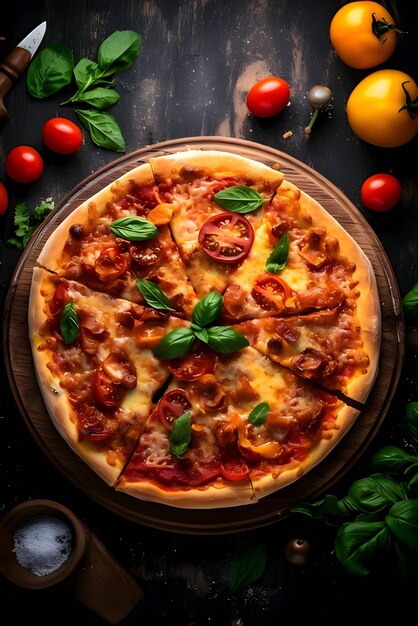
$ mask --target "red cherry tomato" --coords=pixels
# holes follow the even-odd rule
[[[401,186],[398,180],[393,176],[389,174],[375,174],[366,179],[363,183],[361,189],[361,201],[364,206],[370,210],[382,212],[388,211],[395,207],[399,202],[401,198]]]
[[[0,215],[3,215],[6,211],[8,207],[8,193],[4,184],[0,182]]]
[[[165,250],[159,238],[154,239],[156,240],[150,241],[148,240],[143,242],[133,243],[130,245],[129,250],[132,259],[141,266],[150,266],[159,263],[165,255]]]
[[[42,158],[38,151],[30,146],[22,145],[14,148],[9,152],[6,158],[5,163],[6,172],[10,178],[19,183],[29,183],[35,181],[42,175],[44,167]]]
[[[81,147],[83,143],[83,136],[79,127],[71,121],[65,118],[60,117],[56,117],[48,120],[44,125],[42,129],[42,139],[45,145],[51,150],[60,154],[71,154],[77,152]]]
[[[161,421],[168,430],[172,430],[172,422],[190,409],[191,405],[185,393],[182,389],[173,389],[165,394],[160,400],[158,406],[158,415]]]
[[[92,390],[95,397],[100,404],[108,408],[114,408],[118,407],[125,394],[125,389],[121,386],[114,383],[112,379],[108,376],[104,370],[100,367],[95,373],[92,384]]]
[[[206,254],[219,262],[227,264],[237,263],[245,258],[251,248],[254,238],[254,232],[251,223],[243,216],[235,213],[225,212],[210,217],[202,226],[199,232],[199,242]]]
[[[182,357],[170,360],[167,364],[170,370],[179,380],[192,381],[196,380],[203,375],[212,373],[215,365],[216,357],[215,353],[202,348],[195,352],[191,352]]]
[[[96,273],[102,281],[107,282],[115,279],[121,276],[126,270],[128,266],[128,262],[125,256],[119,250],[118,246],[110,246],[103,249],[98,258],[96,259],[94,267]]]
[[[283,78],[272,76],[263,79],[254,84],[251,88],[246,99],[246,103],[249,110],[254,116],[264,118],[273,116],[284,110],[288,103],[290,98],[290,90],[289,85]]]
[[[257,280],[252,290],[252,296],[256,301],[264,310],[273,311],[281,310],[284,308],[286,300],[291,297],[291,290],[287,283],[279,277],[271,275],[267,275]]]
[[[241,459],[230,459],[228,460],[224,460],[221,465],[221,472],[222,476],[228,480],[236,482],[247,478],[249,471],[248,465]]]

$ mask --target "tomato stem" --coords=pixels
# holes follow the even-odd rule
[[[319,109],[315,109],[314,113],[309,124],[305,129],[305,134],[309,135],[310,133],[311,135],[311,130],[319,114]]]
[[[383,45],[387,39],[381,39],[382,35],[386,33],[391,30],[395,30],[398,34],[407,34],[406,32],[402,31],[395,25],[388,22],[383,18],[381,20],[377,20],[374,13],[372,13],[372,22],[371,26],[373,34],[377,37]]]
[[[412,100],[410,95],[406,88],[405,89],[405,85],[411,81],[407,80],[409,81],[404,81],[401,85],[403,90],[405,94],[406,100],[405,104],[398,110],[398,113],[403,110],[407,110],[411,118],[414,119],[418,111],[418,97]]]

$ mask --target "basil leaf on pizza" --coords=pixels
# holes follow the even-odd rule
[[[252,424],[257,426],[261,425],[265,422],[270,409],[268,402],[263,401],[265,402],[261,402],[254,407],[249,414],[249,420]]]
[[[193,323],[202,328],[208,326],[214,322],[220,314],[223,300],[221,294],[216,291],[212,291],[200,300],[194,308],[192,318]]]
[[[230,326],[214,326],[207,329],[208,337],[207,343],[215,352],[226,354],[238,351],[249,345],[249,342],[246,337]]]
[[[218,205],[226,210],[236,213],[245,214],[256,210],[262,205],[265,200],[255,189],[242,185],[229,187],[214,194],[214,200]]]
[[[197,329],[194,329],[194,333],[198,339],[207,344],[209,340],[208,330],[205,328],[201,328]]]
[[[153,224],[144,218],[139,216],[126,216],[118,219],[112,222],[109,227],[113,234],[126,240],[133,241],[143,241],[155,238],[158,234],[158,228]]]
[[[170,450],[176,457],[180,458],[184,455],[188,448],[191,440],[191,416],[190,411],[187,411],[172,422],[172,430],[170,438]]]
[[[148,305],[158,310],[175,311],[170,305],[169,299],[164,293],[160,287],[154,283],[145,279],[136,279],[136,283],[138,288]]]
[[[191,328],[178,328],[167,333],[158,344],[153,353],[159,358],[165,360],[170,360],[182,356],[187,353],[192,346],[196,339],[195,334]]]
[[[272,251],[267,259],[265,267],[266,271],[270,273],[276,273],[284,269],[286,265],[288,257],[289,251],[289,236],[286,232],[281,238]]]
[[[77,339],[79,331],[79,325],[78,316],[73,301],[70,301],[64,308],[60,318],[60,326],[61,334],[65,344],[68,345],[72,343]]]

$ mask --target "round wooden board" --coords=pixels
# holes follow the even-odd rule
[[[400,295],[395,276],[385,252],[375,234],[361,214],[339,189],[311,168],[286,154],[269,147],[243,140],[224,137],[193,137],[172,140],[141,149],[117,160],[82,181],[57,207],[35,234],[23,254],[12,278],[6,303],[3,340],[6,365],[10,384],[20,411],[39,446],[60,471],[87,495],[113,512],[139,523],[167,531],[192,534],[220,534],[248,530],[272,523],[287,515],[290,507],[300,501],[317,497],[328,489],[348,471],[364,452],[378,430],[388,410],[400,376],[405,350],[405,336]],[[186,510],[147,502],[116,492],[105,484],[69,447],[57,432],[48,415],[36,380],[28,337],[27,311],[33,266],[44,244],[58,223],[83,201],[120,176],[153,156],[181,151],[189,148],[222,150],[240,154],[270,165],[279,163],[286,178],[315,199],[336,218],[358,243],[370,260],[376,275],[380,298],[382,317],[382,341],[378,377],[364,409],[353,426],[328,456],[312,470],[289,486],[251,505],[211,510]]]

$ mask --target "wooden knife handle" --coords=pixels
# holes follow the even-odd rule
[[[29,51],[23,48],[17,47],[10,53],[4,62],[0,64],[0,121],[4,121],[8,119],[9,115],[4,103],[4,98],[12,86],[15,81],[17,81],[26,69],[31,59],[31,55]]]

